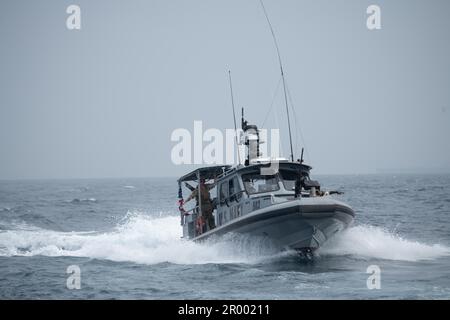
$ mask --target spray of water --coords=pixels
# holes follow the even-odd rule
[[[181,264],[229,263],[254,263],[263,257],[275,253],[268,244],[261,240],[231,235],[222,239],[215,239],[202,243],[196,243],[182,239],[179,218],[171,216],[154,218],[141,214],[128,214],[117,226],[114,230],[105,233],[87,232],[60,232],[30,227],[0,232],[0,256],[35,256],[33,255],[87,257],[117,261],[130,261],[138,263],[151,264],[166,262]]]
[[[181,239],[181,230],[178,217],[170,216],[156,218],[140,213],[127,215],[113,230],[104,233],[90,232],[59,232],[27,226],[17,226],[13,229],[0,231],[0,256],[32,256],[37,255],[86,257],[116,261],[128,261],[146,264],[154,264],[166,262],[181,264],[234,263],[259,263],[263,260],[281,256],[267,241],[232,234],[220,239],[215,239],[202,243],[196,243]],[[339,235],[319,250],[319,255],[352,255],[356,257],[411,261],[427,259],[433,259],[449,254],[450,250],[446,246],[424,244],[407,240],[379,228],[367,226],[356,226]]]
[[[336,236],[333,240],[326,243],[319,251],[319,255],[349,255],[362,258],[373,258],[389,260],[412,261],[429,260],[444,256],[450,255],[450,249],[442,245],[437,244],[431,245],[405,239],[393,233],[378,227],[364,225],[360,225],[351,228]]]

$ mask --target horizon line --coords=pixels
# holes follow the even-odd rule
[[[13,181],[47,181],[70,180],[108,180],[131,179],[172,179],[176,180],[180,177],[174,176],[98,176],[94,177],[27,177],[5,178],[0,178],[0,182]],[[429,172],[417,171],[409,171],[381,171],[371,172],[339,173],[318,173],[312,174],[318,176],[344,176],[367,175],[431,175],[446,174],[450,174],[450,170],[446,171],[433,171]]]

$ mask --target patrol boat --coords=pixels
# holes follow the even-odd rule
[[[246,149],[246,158],[245,163],[234,166],[224,165],[199,168],[185,175],[178,180],[178,194],[183,238],[201,242],[213,236],[221,236],[232,233],[241,234],[264,238],[281,250],[296,250],[302,258],[312,259],[314,251],[333,236],[347,227],[353,222],[355,214],[350,206],[331,197],[332,192],[323,192],[318,182],[310,179],[311,167],[303,162],[303,148],[300,160],[294,161],[286,83],[281,57],[275,34],[262,0],[259,0],[268,23],[274,42],[277,53],[283,87],[290,142],[290,160],[279,158],[263,158],[260,152],[260,136],[257,126],[248,124],[242,111],[241,125]],[[196,194],[197,204],[190,210],[184,210],[183,184]],[[230,87],[235,129],[237,133],[232,84],[230,72]],[[207,187],[200,187],[201,181],[214,181]],[[212,200],[201,194],[202,190],[207,193],[213,192]],[[197,183],[197,188],[192,187],[191,182]],[[206,197],[207,202],[201,210]],[[211,208],[214,213],[211,217]],[[213,218],[215,223],[210,223]]]
[[[246,149],[246,159],[244,164],[234,166],[226,165],[201,167],[187,174],[178,179],[179,195],[179,208],[183,233],[183,238],[195,241],[202,241],[214,236],[222,236],[229,233],[244,234],[270,240],[274,247],[283,250],[296,250],[302,258],[312,259],[314,251],[334,235],[343,230],[351,224],[355,214],[351,207],[331,196],[330,192],[323,192],[318,182],[310,179],[311,166],[304,163],[302,158],[296,161],[281,158],[271,159],[261,157],[259,149],[260,142],[258,128],[254,125],[249,125],[242,117],[242,127]],[[203,180],[210,183],[211,202],[213,207],[215,227],[211,229],[202,213],[202,197],[200,193],[203,188],[194,188],[191,183],[199,184]],[[190,210],[184,210],[183,191],[184,186],[198,193],[197,204]]]

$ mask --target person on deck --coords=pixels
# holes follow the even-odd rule
[[[214,217],[212,213],[214,209],[210,194],[210,190],[215,187],[215,183],[207,184],[205,183],[205,179],[200,179],[200,184],[194,189],[189,197],[185,200],[185,204],[186,203],[195,198],[198,206],[199,203],[201,208],[201,213],[207,224],[210,230],[215,228],[215,224]],[[200,186],[200,200],[198,194],[198,192]]]

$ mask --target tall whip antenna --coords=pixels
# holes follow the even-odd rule
[[[233,116],[235,132],[235,138],[237,152],[239,165],[240,163],[241,165],[240,159],[241,161],[240,154],[238,141],[237,132],[237,126],[235,113],[235,109],[233,92],[232,83],[231,72],[229,69],[228,73],[229,75],[229,79],[231,98],[232,108],[233,112]]]
[[[262,0],[260,0],[260,3],[263,10],[270,29],[275,45],[277,52],[278,58],[281,74],[283,84],[284,92],[285,104],[287,116],[289,134],[290,148],[291,153],[290,155],[291,161],[294,161],[293,147],[292,140],[290,121],[290,117],[289,113],[288,102],[286,87],[283,67],[280,52],[274,31],[271,23]]]

